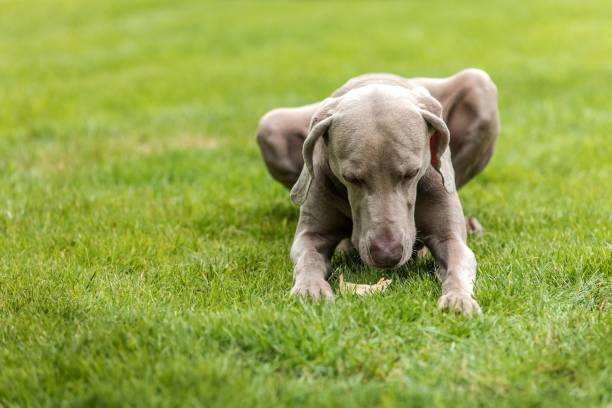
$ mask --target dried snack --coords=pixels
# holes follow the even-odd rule
[[[392,279],[387,279],[383,277],[375,284],[371,285],[365,284],[358,284],[347,282],[345,282],[343,274],[339,275],[339,287],[341,294],[352,293],[361,296],[378,293],[383,293],[392,282]]]

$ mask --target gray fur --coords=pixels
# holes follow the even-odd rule
[[[485,168],[492,154],[499,128],[495,85],[482,70],[468,69],[448,78],[439,79],[423,78],[408,79],[388,74],[369,74],[352,79],[322,102],[299,108],[281,108],[267,113],[260,122],[258,141],[270,173],[291,190],[291,198],[300,208],[300,216],[291,252],[294,268],[294,285],[290,293],[298,295],[333,297],[332,289],[326,280],[331,271],[330,258],[340,241],[348,237],[366,264],[382,267],[399,267],[409,260],[420,243],[424,243],[437,261],[442,290],[439,307],[469,314],[481,312],[472,295],[476,269],[476,258],[466,244],[466,223],[456,190]]]

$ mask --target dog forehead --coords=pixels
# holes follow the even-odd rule
[[[338,153],[352,153],[356,150],[371,150],[413,148],[420,150],[421,146],[425,142],[424,133],[427,127],[410,90],[396,86],[380,85],[370,85],[350,91],[344,96],[339,104],[331,126],[332,142],[337,148]]]
[[[409,89],[397,86],[374,84],[352,90],[343,96],[337,107],[338,127],[350,129],[357,126],[366,128],[370,127],[389,128],[400,127],[406,129],[407,126],[412,127],[422,125],[424,121],[419,111],[421,109],[418,105],[417,96]]]

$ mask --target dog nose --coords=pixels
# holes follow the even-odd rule
[[[374,263],[378,266],[386,268],[395,266],[400,262],[403,254],[403,247],[400,239],[385,240],[377,239],[370,242],[370,254]]]

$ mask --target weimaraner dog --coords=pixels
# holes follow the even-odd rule
[[[442,284],[442,294],[437,306],[467,314],[480,313],[480,307],[473,297],[473,287],[476,271],[476,258],[466,244],[467,227],[457,190],[482,171],[491,158],[499,129],[496,86],[483,70],[466,69],[450,77],[440,79],[426,78],[408,79],[389,74],[367,74],[353,78],[322,102],[295,108],[282,108],[269,111],[260,121],[257,137],[265,162],[272,176],[291,190],[291,198],[300,208],[298,224],[291,250],[291,257],[294,263],[294,284],[291,294],[318,297],[334,297],[327,279],[331,271],[331,256],[342,239],[349,238],[365,264],[383,268],[399,267],[408,261],[416,250],[424,245],[430,250],[438,265],[438,276]]]

